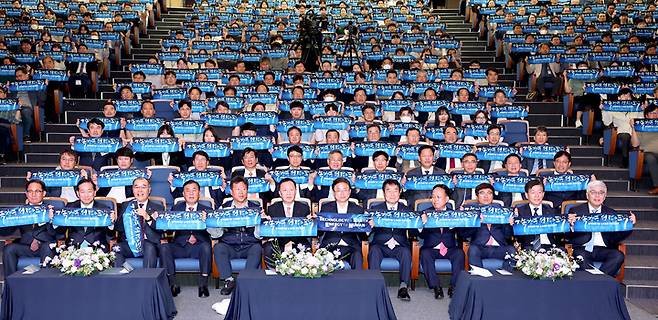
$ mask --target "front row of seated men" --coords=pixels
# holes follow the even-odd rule
[[[155,221],[163,208],[161,204],[148,199],[151,191],[149,180],[137,177],[132,186],[134,198],[121,204],[118,214],[110,213],[112,224],[108,227],[58,227],[48,223],[18,227],[21,237],[5,247],[3,257],[5,275],[17,272],[18,258],[23,257],[38,257],[43,261],[54,254],[52,244],[67,235],[70,244],[84,246],[101,243],[107,251],[112,243],[116,256],[115,264],[120,267],[127,258],[143,257],[145,268],[155,268],[158,264],[166,269],[173,295],[177,295],[181,290],[176,283],[174,260],[178,258],[193,258],[199,260],[199,297],[209,297],[207,284],[211,266],[211,238],[218,239],[214,252],[214,258],[224,285],[220,293],[227,295],[236,287],[229,259],[240,258],[246,259],[246,269],[259,269],[264,258],[270,268],[274,251],[301,244],[309,247],[310,241],[306,238],[261,239],[252,227],[181,231],[176,231],[172,239],[167,239],[162,231],[155,228]],[[362,267],[361,242],[370,238],[368,260],[370,269],[379,269],[383,258],[395,258],[399,263],[400,286],[397,297],[404,300],[410,299],[407,287],[411,280],[411,241],[417,237],[423,240],[420,252],[420,261],[429,287],[437,299],[445,297],[434,265],[435,259],[449,259],[452,269],[448,295],[451,296],[460,272],[464,269],[465,256],[462,246],[463,240],[469,240],[468,258],[471,265],[483,267],[482,260],[488,258],[501,259],[516,251],[512,241],[513,216],[508,224],[483,224],[477,228],[426,228],[419,230],[393,229],[378,227],[371,220],[372,234],[333,232],[320,233],[320,246],[338,250],[353,270]],[[619,243],[629,236],[631,231],[623,232],[547,234],[514,237],[520,248],[534,250],[556,247],[563,248],[565,243],[572,243],[574,256],[583,256],[582,268],[591,268],[594,261],[602,261],[600,270],[611,276],[616,275],[624,260],[624,255],[617,248]],[[263,220],[275,217],[295,217],[316,218],[306,203],[295,200],[296,184],[292,179],[283,179],[277,187],[282,201],[274,203],[261,213]],[[587,202],[569,210],[568,219],[572,225],[578,216],[603,213],[612,214],[615,210],[603,205],[608,190],[602,181],[591,181],[587,187]],[[532,180],[525,185],[525,194],[529,202],[518,207],[516,217],[526,217],[560,214],[544,202],[544,187],[540,180]],[[345,214],[364,213],[364,208],[350,201],[351,190],[349,181],[339,177],[331,184],[335,200],[323,204],[320,212]],[[388,180],[383,183],[384,202],[371,206],[373,210],[411,211],[400,199],[402,189],[398,180]],[[248,181],[237,175],[230,183],[232,199],[222,205],[226,208],[258,208],[260,204],[247,199]],[[92,180],[82,178],[74,189],[80,200],[67,204],[71,208],[106,208],[95,199],[97,188]],[[172,207],[176,211],[208,211],[212,209],[200,203],[200,188],[196,181],[187,181],[183,187],[183,200]],[[141,252],[134,252],[127,243],[123,222],[124,214],[134,214],[139,220],[142,245]],[[444,185],[436,185],[431,192],[431,210],[452,210],[449,200],[451,190]],[[42,206],[46,192],[43,181],[31,180],[26,185],[27,205]],[[476,201],[470,205],[477,206],[496,205],[493,201],[494,189],[490,184],[482,183],[476,189]],[[503,267],[509,269],[511,265],[508,258]],[[426,222],[427,216],[421,212],[422,221]],[[635,223],[635,215],[631,213],[630,220]]]

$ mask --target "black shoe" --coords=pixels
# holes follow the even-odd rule
[[[198,288],[198,296],[201,297],[209,297],[209,291],[207,286],[203,286]]]
[[[410,296],[408,292],[408,288],[407,287],[403,287],[398,290],[397,298],[406,301],[410,301]]]
[[[450,286],[448,289],[448,295],[451,299],[452,298],[454,293],[454,290],[453,286]]]
[[[31,143],[31,138],[28,136],[24,136],[23,141],[25,143]]]
[[[223,295],[230,295],[234,289],[235,287],[235,281],[233,280],[227,280],[224,282],[224,286],[221,290],[220,293]]]
[[[441,287],[438,287],[433,289],[434,291],[434,298],[437,299],[443,299],[444,297],[444,293]]]
[[[171,292],[173,297],[176,297],[181,291],[180,286],[176,285],[172,285],[171,288]]]

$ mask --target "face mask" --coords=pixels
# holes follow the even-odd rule
[[[620,30],[620,28],[612,28],[612,31],[615,32],[619,32]]]
[[[409,116],[400,116],[400,121],[404,123],[408,123],[412,121],[411,117]]]
[[[543,35],[547,34],[548,32],[549,31],[545,29],[541,29],[540,31],[539,29],[539,33]]]
[[[392,68],[392,66],[387,64],[388,65],[383,65],[382,68],[383,69],[387,70]]]
[[[99,38],[99,36],[94,36],[96,35],[92,36],[91,35],[91,39],[98,40]]]
[[[335,101],[336,98],[332,96],[326,96],[325,98],[324,96],[324,101],[329,102],[331,102]]]

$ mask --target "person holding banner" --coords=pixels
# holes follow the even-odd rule
[[[279,195],[282,200],[272,204],[267,209],[267,217],[276,218],[290,218],[297,217],[311,219],[315,217],[311,212],[309,206],[300,201],[296,201],[295,198],[297,187],[295,181],[289,178],[284,178],[279,184]],[[287,249],[300,245],[310,248],[311,243],[307,238],[299,237],[295,237],[291,238],[285,237],[286,238],[268,239],[263,245],[263,251],[268,268],[273,268],[275,250],[276,251],[282,252]]]
[[[516,208],[516,214],[518,218],[530,218],[538,216],[557,216],[561,214],[558,211],[549,205],[543,203],[544,195],[544,184],[539,180],[530,180],[525,186],[525,195],[529,202]],[[514,237],[524,250],[537,250],[541,249],[548,250],[553,247],[557,247],[564,250],[564,234],[558,233],[547,233],[535,235],[518,235]]]
[[[545,199],[552,202],[554,208],[561,208],[562,202],[570,200],[582,200],[586,198],[585,192],[581,191],[553,191],[551,192],[546,192]],[[553,172],[548,173],[548,175],[555,175],[574,174],[571,169],[572,159],[571,154],[567,151],[562,150],[556,153],[553,159],[553,165],[555,169]],[[595,177],[592,173],[591,180],[595,180]]]
[[[621,150],[622,160],[622,168],[628,168],[628,158],[629,148],[631,144],[631,136],[632,132],[630,123],[631,119],[641,118],[641,112],[627,112],[605,111],[602,111],[602,120],[604,125],[608,127],[617,127],[617,146],[619,146]],[[617,100],[622,101],[629,101],[633,100],[633,91],[629,88],[621,88],[617,97]],[[602,107],[604,102],[603,100],[601,103],[601,109]]]
[[[215,204],[221,204],[224,198],[225,178],[226,178],[223,170],[221,173],[221,185],[216,185],[201,187],[200,192],[200,196],[203,197],[213,199]],[[210,158],[206,152],[200,150],[193,153],[192,157],[193,161],[193,167],[189,169],[189,172],[206,172],[213,171],[208,169]],[[173,174],[170,174],[168,179],[171,185],[171,192],[174,199],[184,196],[184,189],[174,187],[174,179]]]
[[[157,267],[157,259],[163,232],[155,229],[155,219],[157,219],[158,213],[163,211],[164,207],[158,202],[149,201],[151,190],[149,179],[143,178],[137,178],[133,181],[131,192],[134,196],[133,200],[123,202],[119,208],[119,212],[115,228],[118,234],[118,240],[114,250],[116,254],[115,263],[115,267],[122,267],[127,258],[135,258],[143,255],[143,268],[153,268]]]
[[[433,175],[442,175],[446,173],[443,169],[434,166],[435,154],[436,151],[434,147],[427,145],[423,145],[418,149],[418,153],[420,166],[411,170],[406,173],[405,177]],[[408,203],[411,208],[415,208],[416,201],[420,199],[430,198],[433,192],[431,191],[424,191],[417,190],[413,191],[407,191],[407,197]]]
[[[258,128],[252,123],[248,122],[239,126],[237,134],[235,132],[233,136],[239,136],[246,137],[253,136],[253,137],[257,136]],[[256,154],[257,158],[257,163],[259,163],[263,166],[267,168],[271,168],[273,161],[272,156],[270,152],[261,152]],[[239,166],[243,158],[244,153],[241,154],[233,152],[233,166]]]
[[[46,99],[45,90],[41,91],[19,91],[10,91],[8,98],[17,99],[20,107],[21,117],[22,117],[24,140],[25,143],[31,142],[32,131],[35,130],[34,109],[39,108],[40,114],[44,114],[44,110]],[[32,80],[30,74],[26,67],[18,67],[15,71],[15,78],[18,84],[24,81]]]
[[[166,270],[173,295],[177,295],[180,291],[180,287],[176,283],[176,276],[175,259],[184,258],[198,259],[200,274],[198,281],[198,297],[208,297],[209,293],[207,285],[209,276],[211,269],[211,240],[210,236],[206,230],[177,230],[174,235],[173,241],[161,245],[161,260]],[[198,183],[192,179],[183,184],[183,195],[184,201],[174,204],[172,211],[206,212],[213,209],[200,203],[199,202],[201,189]]]
[[[544,159],[535,159],[527,157],[523,159],[522,163],[522,167],[528,169],[530,175],[536,175],[539,170],[547,168],[553,168],[553,163],[548,160]],[[544,126],[537,126],[534,137],[534,143],[531,145],[548,145],[548,129]]]
[[[91,152],[80,152],[79,161],[80,166],[87,166],[92,167],[95,171],[100,171],[100,168],[108,164],[111,156],[109,153]],[[98,138],[103,137],[103,130],[105,125],[102,121],[97,118],[93,118],[89,120],[87,125],[90,138]],[[75,136],[70,136],[69,141],[72,148],[73,148],[75,144]]]
[[[624,254],[617,249],[619,244],[631,234],[632,230],[626,231],[592,232],[573,232],[567,235],[567,241],[573,245],[573,256],[580,256],[584,259],[580,266],[583,269],[593,268],[593,261],[601,261],[602,265],[599,269],[610,276],[615,277],[625,259]],[[596,180],[589,183],[587,187],[587,203],[576,206],[571,209],[568,214],[569,223],[572,225],[572,229],[577,220],[587,216],[593,216],[601,214],[618,214],[615,210],[603,204],[606,198],[607,192],[607,187],[604,182]],[[628,217],[633,226],[636,222],[636,216],[631,211]]]
[[[315,185],[315,179],[317,175],[317,172],[314,172],[309,175],[309,189],[311,192],[313,202],[318,202],[322,199],[328,198],[333,199],[334,197],[332,189],[328,187],[317,185]],[[334,150],[329,153],[327,160],[328,167],[319,169],[336,170],[354,170],[349,167],[344,167],[344,160],[342,152],[339,150]]]
[[[79,227],[57,228],[58,233],[68,235],[68,241],[73,245],[82,247],[99,244],[104,251],[109,251],[108,238],[112,238],[111,230],[114,230],[114,224],[116,220],[116,213],[114,210],[94,201],[98,189],[95,183],[89,179],[83,179],[78,182],[75,188],[79,200],[71,203],[67,204],[66,208],[89,208],[111,210],[110,215],[111,225],[108,227]]]
[[[5,277],[9,276],[17,271],[18,260],[22,257],[39,257],[42,264],[47,257],[54,257],[54,252],[51,246],[56,244],[57,233],[50,222],[38,224],[33,224],[16,227],[20,233],[20,238],[5,246],[3,252],[3,268]],[[42,181],[36,180],[31,180],[26,183],[26,189],[25,193],[27,206],[43,206],[43,199],[46,195],[46,190],[45,185]],[[52,211],[49,216],[52,220]]]
[[[233,272],[230,261],[237,258],[246,259],[245,269],[259,269],[261,265],[262,251],[263,251],[260,240],[255,236],[255,227],[235,227],[222,229],[222,233],[214,249],[214,259],[220,275],[220,280],[224,280],[224,285],[220,292],[223,295],[229,295],[235,287],[235,281],[232,275]],[[257,202],[248,200],[248,181],[243,177],[237,176],[231,179],[230,187],[232,199],[223,204],[221,208],[230,208],[234,209],[245,208],[257,208],[262,210]]]
[[[521,157],[517,154],[511,153],[504,158],[503,164],[503,168],[506,170],[502,172],[496,172],[494,176],[499,177],[526,177],[526,172],[522,170],[521,164],[522,162]],[[510,207],[514,201],[524,200],[525,199],[523,194],[518,192],[508,192],[498,191],[498,192],[495,198],[502,201],[506,207]],[[494,179],[490,179],[493,186]]]
[[[502,129],[499,125],[493,124],[487,128],[487,133],[486,142],[480,143],[476,145],[476,149],[479,146],[506,146],[509,144],[502,142],[503,138],[501,137]],[[479,167],[483,169],[485,173],[493,173],[495,170],[503,167],[502,161],[497,161],[483,160],[479,162]]]
[[[395,173],[395,170],[387,170],[390,157],[386,152],[382,151],[375,151],[371,157],[374,167],[369,167],[362,169],[362,174],[369,173],[367,174],[380,173]],[[361,201],[365,203],[368,199],[377,198],[383,198],[383,191],[380,189],[375,190],[369,189],[360,189],[357,194],[357,198]]]
[[[461,160],[462,159],[449,157],[443,157],[439,151],[439,156],[436,161],[435,166],[445,171],[445,172],[449,172],[454,169],[462,167]],[[457,129],[453,124],[449,124],[443,128],[444,140],[445,144],[452,144],[459,143],[459,138]]]
[[[460,228],[424,228],[418,236],[425,240],[420,250],[420,260],[429,289],[433,289],[435,299],[444,299],[444,293],[436,273],[435,262],[436,259],[448,259],[451,264],[451,276],[450,285],[448,289],[448,296],[452,298],[455,286],[459,275],[465,268],[465,255],[458,236],[462,232]],[[433,188],[431,197],[432,201],[432,208],[425,211],[442,211],[454,209],[447,206],[450,199],[451,190],[447,186],[440,184]]]
[[[128,198],[133,197],[132,188],[126,185],[127,186],[103,187],[98,189],[97,196],[114,198],[118,203],[122,203]],[[128,170],[132,168],[134,157],[132,150],[126,147],[122,147],[116,151],[116,161],[118,170]],[[92,173],[92,179],[97,186],[98,184],[98,173]]]
[[[462,156],[461,161],[463,171],[462,174],[478,174],[478,160],[477,156],[473,153],[467,153]],[[457,207],[462,206],[464,202],[468,200],[475,199],[477,194],[474,188],[461,188],[455,187],[453,195]],[[453,177],[454,184],[457,185],[456,177]]]
[[[303,151],[301,147],[297,145],[293,145],[288,148],[286,153],[288,165],[286,166],[277,167],[275,171],[296,170],[310,170],[308,166],[302,166],[303,162]],[[309,189],[309,185],[308,180],[307,182],[298,184],[298,192],[297,196],[303,198],[311,199],[311,192]],[[265,175],[266,180],[268,178],[272,179],[270,182],[272,183],[274,181],[270,174]]]
[[[157,165],[183,167],[185,163],[184,151],[177,151],[175,152],[164,152],[160,153],[142,152],[138,152],[134,154],[136,161],[147,161],[152,159],[156,166]],[[157,132],[156,137],[161,138],[176,138],[172,127],[168,124],[164,124],[159,128]]]
[[[418,146],[421,140],[421,132],[417,128],[411,127],[406,130],[405,136],[401,138],[398,144],[401,146],[405,146],[412,147]],[[418,160],[404,160],[402,156],[397,157],[396,166],[395,166],[398,172],[405,173],[414,168],[419,166]]]
[[[55,171],[61,170],[64,171],[73,170],[77,168],[78,160],[78,156],[74,150],[66,149],[59,153],[59,165],[55,169]],[[74,182],[71,186],[63,187],[46,187],[47,194],[52,197],[60,197],[65,199],[69,202],[73,202],[78,200],[74,187],[76,183]],[[86,169],[80,169],[80,178],[87,178],[88,174]],[[29,181],[33,179],[33,172],[27,171],[26,180]]]
[[[349,258],[349,263],[352,269],[360,269],[363,265],[363,257],[361,249],[361,244],[364,234],[360,233],[337,231],[327,231],[319,235],[321,248],[329,248],[330,251],[339,250],[341,256],[345,259]],[[335,201],[328,202],[324,203],[320,209],[319,213],[356,214],[364,214],[363,208],[357,204],[349,201],[351,193],[351,189],[350,182],[346,179],[341,177],[334,180],[332,188],[335,197]]]
[[[243,168],[234,168],[231,174],[231,178],[238,176],[241,176],[247,178],[262,178],[269,181],[271,185],[275,184],[270,175],[264,170],[258,167],[260,155],[262,153],[269,153],[267,152],[263,152],[259,153],[257,150],[247,147],[241,153],[240,157]],[[267,203],[272,197],[271,192],[265,192],[267,193],[251,194],[248,197],[253,200],[258,199],[263,200],[263,203]]]
[[[411,244],[406,229],[379,228],[375,225],[373,220],[371,220],[372,231],[374,235],[369,246],[369,253],[368,257],[369,269],[376,270],[380,269],[383,258],[388,257],[397,259],[400,266],[399,270],[400,286],[397,297],[408,302],[410,298],[407,287],[411,280],[411,266],[412,262],[411,249]],[[390,179],[384,182],[382,188],[384,192],[385,202],[376,205],[371,208],[372,210],[410,212],[411,211],[407,206],[400,202],[400,197],[402,188],[400,182],[396,180]]]
[[[651,195],[658,195],[658,132],[639,132],[635,130],[635,121],[631,119],[631,143],[633,148],[641,148],[644,152],[644,164],[648,170],[652,183],[652,188],[647,192]],[[655,121],[658,117],[658,106],[651,102],[644,110],[644,119],[652,120]]]

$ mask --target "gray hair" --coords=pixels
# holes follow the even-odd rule
[[[603,181],[599,180],[593,180],[595,181],[590,181],[587,185],[587,192],[589,192],[596,188],[596,189],[601,188],[599,189],[603,189],[603,191],[607,193],[607,187],[605,183]]]

